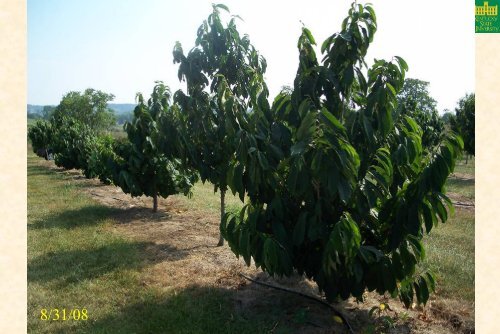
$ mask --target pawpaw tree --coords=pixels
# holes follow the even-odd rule
[[[87,167],[85,171],[87,178],[99,178],[100,181],[105,184],[109,184],[113,183],[113,179],[114,171],[112,162],[116,160],[117,156],[115,152],[116,140],[110,135],[102,135],[97,137],[90,150],[87,160]]]
[[[424,154],[422,146],[422,130],[412,118],[407,116],[393,117],[397,102],[397,95],[403,86],[407,65],[401,57],[394,57],[391,61],[377,60],[368,68],[365,57],[377,28],[376,16],[372,6],[354,3],[342,24],[340,32],[331,35],[320,45],[321,60],[316,56],[315,41],[311,32],[304,27],[298,41],[299,63],[293,87],[278,94],[271,106],[264,103],[256,104],[237,140],[236,158],[230,164],[227,181],[229,188],[240,195],[248,194],[249,200],[239,213],[226,213],[221,223],[221,231],[234,253],[272,275],[290,275],[295,271],[315,281],[330,301],[353,296],[362,301],[364,290],[397,295],[407,307],[416,298],[421,304],[427,301],[435,283],[432,273],[419,271],[416,266],[426,257],[422,240],[440,221],[445,222],[453,205],[445,194],[445,181],[454,168],[455,160],[463,147],[461,137],[449,132],[431,154]]]
[[[28,137],[31,142],[32,146],[33,152],[40,156],[48,157],[48,151],[51,147],[51,143],[53,135],[53,131],[50,122],[43,120],[39,120],[33,125],[28,128]]]
[[[174,100],[179,105],[181,121],[180,144],[184,149],[186,162],[198,171],[203,182],[208,181],[214,184],[214,191],[220,190],[221,206],[221,218],[225,212],[225,195],[227,188],[227,175],[229,166],[235,155],[237,138],[241,125],[237,120],[259,103],[267,103],[268,90],[263,79],[267,64],[252,45],[247,35],[241,36],[236,27],[236,16],[225,25],[221,18],[221,10],[230,12],[225,5],[213,5],[213,11],[198,29],[195,45],[185,56],[180,42],[176,44],[173,51],[174,62],[179,64],[178,76],[180,81],[185,80],[187,85],[187,92],[180,90],[175,93]],[[221,234],[218,245],[223,245],[224,241]],[[255,99],[258,92],[262,100]]]
[[[68,169],[82,169],[86,174],[87,168],[87,160],[90,154],[91,149],[94,144],[97,137],[96,132],[87,125],[73,118],[64,116],[58,119],[56,123],[53,118],[51,121],[53,132],[51,143],[51,145],[54,151],[54,160],[56,165]]]
[[[157,82],[150,99],[146,102],[141,94],[138,94],[138,104],[135,109],[132,122],[126,122],[124,126],[129,142],[121,143],[115,152],[116,156],[110,158],[113,165],[113,183],[121,188],[125,193],[129,193],[133,196],[140,196],[145,195],[153,198],[153,211],[157,212],[158,204],[158,196],[165,198],[173,194],[181,193],[188,195],[193,184],[197,179],[197,174],[183,166],[180,160],[172,156],[166,156],[159,147],[166,144],[164,142],[160,143],[160,133],[158,123],[163,114],[169,113],[171,109],[169,88],[161,82]]]

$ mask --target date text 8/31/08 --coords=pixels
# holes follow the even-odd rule
[[[84,321],[88,320],[88,312],[86,308],[80,309],[66,309],[41,309],[40,314],[40,319],[43,321],[62,321],[73,320],[77,321],[81,320]]]

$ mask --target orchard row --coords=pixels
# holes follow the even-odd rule
[[[321,43],[319,59],[313,34],[304,27],[298,41],[299,63],[293,87],[285,87],[271,102],[264,77],[267,64],[246,36],[241,36],[236,27],[236,16],[226,23],[220,18],[227,9],[224,5],[214,5],[213,11],[198,29],[195,46],[186,54],[178,42],[173,49],[174,63],[178,64],[178,79],[186,82],[188,90],[171,93],[163,83],[157,82],[149,100],[139,94],[133,120],[124,126],[127,136],[122,141],[103,134],[107,120],[106,104],[113,96],[94,90],[67,94],[56,109],[49,122],[36,124],[29,133],[34,150],[52,148],[57,166],[82,169],[87,177],[98,177],[102,182],[115,185],[133,196],[145,195],[153,197],[156,211],[158,198],[177,193],[189,194],[190,188],[198,179],[211,182],[221,194],[221,245],[225,239],[234,253],[272,275],[302,274],[315,281],[330,301],[354,296],[362,301],[365,289],[398,296],[407,307],[414,301],[425,304],[435,283],[431,272],[416,272],[417,265],[426,255],[421,239],[440,221],[445,222],[452,207],[443,187],[464,146],[461,137],[448,129],[430,130],[425,122],[412,119],[418,110],[415,103],[398,104],[398,94],[403,88],[408,67],[402,58],[395,56],[391,61],[377,60],[369,67],[364,60],[378,26],[372,6],[354,3],[338,31]],[[225,214],[224,195],[229,190],[238,195],[245,204],[240,212]]]

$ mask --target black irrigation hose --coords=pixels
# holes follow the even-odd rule
[[[473,203],[469,203],[457,202],[453,202],[451,203],[455,206],[466,207],[475,207],[475,204]]]
[[[311,300],[319,303],[331,309],[337,316],[341,318],[345,326],[346,326],[350,333],[355,334],[351,326],[343,314],[332,306],[332,305],[323,300],[318,298],[301,292],[286,288],[277,286],[267,283],[258,281],[247,276],[241,273],[239,273],[240,276],[248,280],[257,284],[279,290],[298,295]]]

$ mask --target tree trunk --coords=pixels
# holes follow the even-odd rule
[[[156,193],[154,193],[153,198],[153,212],[157,212],[158,208],[158,194]]]
[[[466,160],[465,163],[467,166],[468,160],[468,153],[466,153],[465,156]]]
[[[221,189],[220,191],[221,205],[221,223],[225,213],[225,193],[226,191]],[[219,231],[219,241],[217,245],[218,247],[224,245],[224,240],[222,235]]]

